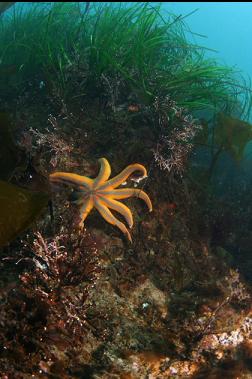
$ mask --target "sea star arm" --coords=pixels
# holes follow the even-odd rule
[[[127,235],[127,236],[131,243],[132,241],[131,236],[125,225],[114,217],[113,215],[103,202],[99,199],[97,199],[95,203],[95,207],[99,212],[104,219],[109,223],[118,227],[123,233]]]
[[[129,208],[124,204],[119,202],[120,201],[115,200],[110,197],[101,197],[102,202],[109,208],[113,209],[114,210],[123,215],[123,216],[131,229],[133,225],[133,217],[131,212]]]
[[[49,176],[51,182],[54,183],[61,183],[75,186],[84,187],[90,189],[93,183],[93,180],[85,176],[82,176],[77,174],[62,172],[55,172]]]
[[[79,210],[80,214],[81,221],[79,223],[79,227],[82,228],[83,228],[83,224],[88,215],[94,206],[94,203],[93,196],[90,196],[83,204],[80,208]]]
[[[103,158],[99,159],[100,166],[100,170],[98,176],[94,179],[93,184],[93,188],[95,189],[107,181],[111,173],[111,168],[109,163],[106,158]]]
[[[101,184],[100,190],[107,189],[112,189],[119,186],[121,184],[126,181],[129,176],[135,171],[139,171],[142,173],[142,177],[146,177],[147,176],[147,172],[145,168],[145,167],[140,164],[136,163],[128,166],[119,174],[102,185]]]
[[[152,203],[149,197],[144,191],[140,189],[130,188],[126,188],[122,189],[115,189],[108,191],[104,191],[104,194],[113,198],[114,199],[125,199],[131,197],[137,197],[145,201],[145,202],[148,207],[150,212],[152,211]],[[100,194],[103,195],[103,191],[100,191]]]

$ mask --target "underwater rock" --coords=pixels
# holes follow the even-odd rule
[[[13,132],[13,127],[8,116],[4,113],[0,113],[0,161],[5,163],[1,165],[0,172],[0,180],[9,180],[13,174],[23,163],[25,159],[24,152],[14,143]]]

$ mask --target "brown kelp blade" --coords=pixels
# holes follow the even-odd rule
[[[244,121],[230,116],[220,112],[217,116],[217,122],[215,126],[214,141],[216,145],[221,146],[238,162],[242,160],[244,150],[247,144],[252,138],[252,125]]]
[[[0,15],[13,5],[16,3],[14,2],[0,2]]]
[[[0,180],[0,246],[3,246],[13,240],[17,235],[25,230],[37,217],[41,211],[47,204],[49,199],[48,194],[41,192],[34,192],[26,190],[22,188]]]

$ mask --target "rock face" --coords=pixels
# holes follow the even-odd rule
[[[67,200],[71,194],[71,187],[53,193],[51,212],[46,209],[35,226],[2,251],[0,298],[1,303],[0,326],[0,372],[3,378],[89,378],[100,379],[219,378],[249,378],[251,367],[251,299],[249,287],[236,268],[234,256],[221,242],[224,238],[219,238],[217,247],[212,238],[212,231],[221,228],[221,222],[210,224],[210,213],[203,210],[198,194],[186,179],[161,171],[155,165],[152,150],[155,144],[154,133],[146,134],[146,126],[140,125],[136,132],[125,119],[116,120],[116,112],[110,124],[103,113],[98,117],[98,111],[90,110],[91,115],[55,112],[58,116],[53,117],[46,106],[34,110],[34,105],[27,104],[22,107],[23,129],[19,137],[28,153],[32,156],[31,164],[45,177],[54,170],[81,173],[93,177],[97,172],[97,157],[108,156],[116,174],[131,161],[140,163],[147,167],[148,178],[140,183],[128,181],[127,186],[146,190],[153,202],[153,213],[147,213],[140,202],[130,199],[126,202],[133,211],[132,245],[118,231],[93,212],[85,223],[85,228],[80,234],[74,227],[77,208]],[[37,125],[42,118],[49,129],[38,130]],[[15,180],[28,188],[25,174]],[[135,133],[141,137],[141,150],[135,141]]]

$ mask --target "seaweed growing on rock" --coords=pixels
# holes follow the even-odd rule
[[[157,146],[154,152],[154,158],[156,163],[160,169],[169,171],[169,173],[182,175],[183,172],[186,168],[189,157],[194,145],[195,138],[202,127],[196,119],[184,108],[177,105],[175,101],[170,99],[169,96],[162,100],[158,98],[156,100],[154,106],[159,117],[159,127],[161,132]]]
[[[91,3],[89,12],[82,11],[79,3],[66,3],[58,2],[49,4],[30,3],[29,7],[14,6],[14,18],[11,14],[2,19],[0,33],[0,56],[2,65],[16,64],[18,68],[16,74],[8,88],[9,100],[11,102],[11,90],[24,94],[33,86],[37,97],[44,95],[54,96],[81,107],[85,104],[91,105],[96,99],[102,104],[115,110],[122,108],[130,95],[131,101],[148,105],[154,102],[156,96],[166,97],[168,93],[177,104],[190,110],[209,109],[237,109],[241,80],[233,69],[219,65],[216,61],[205,58],[203,48],[193,44],[186,39],[184,32],[186,28],[184,19],[168,13],[163,17],[161,4],[137,3],[133,4]],[[249,108],[250,91],[242,81],[242,86],[245,100],[242,111],[245,115]]]
[[[88,354],[82,347],[87,338],[88,320],[87,314],[89,307],[87,299],[93,286],[99,274],[99,264],[95,242],[88,233],[82,236],[71,235],[66,232],[58,235],[55,239],[49,238],[45,239],[38,231],[32,244],[25,244],[22,251],[19,255],[18,265],[23,264],[23,271],[20,276],[20,280],[16,284],[10,283],[6,288],[1,288],[1,299],[2,305],[0,335],[1,344],[0,363],[1,374],[12,377],[29,373],[38,376],[42,374],[54,375],[63,377],[77,365],[79,354]],[[75,356],[74,362],[71,360],[70,356]]]

